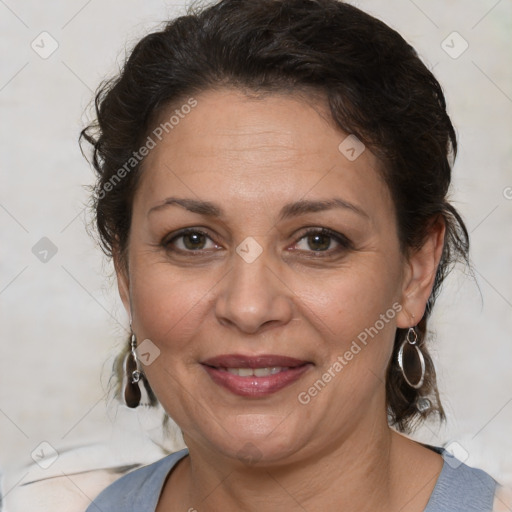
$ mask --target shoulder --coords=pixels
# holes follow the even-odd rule
[[[439,449],[444,460],[444,464],[425,512],[440,512],[446,510],[453,512],[491,512],[493,502],[498,484],[494,478],[481,469],[471,467],[465,464],[444,449]]]
[[[109,512],[126,512],[142,510],[152,510],[156,507],[159,495],[169,471],[176,465],[178,461],[188,454],[188,450],[184,449],[169,455],[151,464],[144,466],[124,475],[106,488],[96,497],[85,512],[97,512],[97,510],[109,510]]]

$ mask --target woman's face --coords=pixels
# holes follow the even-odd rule
[[[147,156],[141,181],[135,196],[128,251],[129,273],[118,272],[120,293],[127,309],[131,309],[132,327],[143,350],[140,358],[149,381],[163,407],[182,429],[188,445],[226,456],[272,462],[295,460],[330,447],[356,432],[385,419],[385,377],[396,328],[413,325],[411,313],[420,319],[428,291],[417,299],[419,270],[401,256],[393,204],[388,189],[380,177],[374,155],[331,124],[320,102],[313,107],[298,96],[274,95],[258,100],[233,90],[208,91],[195,97],[197,106],[181,109],[168,131]],[[175,108],[160,117],[164,123],[175,113]]]

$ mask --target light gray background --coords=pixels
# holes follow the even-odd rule
[[[88,117],[84,113],[100,80],[114,72],[126,49],[168,16],[183,12],[183,7],[172,2],[123,0],[55,0],[51,2],[0,0],[1,65],[0,74],[1,136],[0,243],[0,381],[0,466],[5,470],[31,461],[31,453],[44,440],[59,450],[96,441],[116,444],[121,432],[129,432],[136,439],[113,450],[121,459],[125,454],[137,458],[138,438],[142,447],[144,436],[158,437],[158,417],[106,402],[107,383],[112,359],[124,338],[128,323],[113,280],[108,277],[113,270],[85,231],[84,206],[88,197],[83,185],[91,184],[94,175],[78,149],[77,136]],[[437,361],[441,393],[448,415],[447,427],[425,426],[414,437],[437,445],[456,440],[455,450],[471,465],[482,467],[504,481],[512,483],[512,342],[512,174],[510,170],[512,130],[511,0],[360,0],[356,5],[384,20],[411,42],[442,83],[461,145],[455,168],[452,196],[471,232],[473,261],[477,283],[462,272],[453,273],[441,295],[431,326],[436,328],[432,347]],[[30,47],[34,39],[43,52],[40,33],[46,30],[60,45],[53,54],[44,60]],[[31,250],[42,237],[48,237],[58,250],[45,264]],[[457,59],[452,58],[464,44],[455,31],[470,45]],[[144,450],[140,458],[154,458],[158,455]],[[47,51],[51,40],[45,39],[44,47]]]

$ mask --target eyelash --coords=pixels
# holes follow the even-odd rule
[[[345,236],[327,228],[309,228],[308,230],[301,234],[295,245],[299,243],[301,240],[306,239],[310,236],[315,235],[320,235],[328,237],[338,244],[338,249],[331,249],[324,251],[316,251],[312,250],[304,252],[310,253],[316,257],[325,257],[332,256],[338,253],[354,249],[352,242]]]
[[[300,252],[312,253],[314,258],[332,256],[336,253],[354,249],[352,242],[348,238],[341,234],[326,228],[315,228],[313,229],[309,229],[303,233],[301,235],[294,245],[296,245],[301,241],[313,235],[320,235],[329,237],[340,245],[336,250],[315,251],[313,250],[308,251],[296,250]],[[196,228],[186,228],[175,234],[169,239],[164,239],[162,246],[168,251],[179,253],[194,254],[199,255],[204,253],[205,249],[189,250],[171,248],[171,245],[177,240],[189,234],[197,234],[205,237],[215,243],[206,232]]]

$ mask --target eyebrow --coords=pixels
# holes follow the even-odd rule
[[[347,201],[340,198],[334,198],[327,200],[301,200],[291,203],[286,204],[281,210],[279,216],[280,221],[309,213],[324,211],[336,208],[346,209],[353,212],[366,219],[370,219],[369,215],[359,207]],[[215,204],[209,201],[172,197],[168,197],[160,203],[149,210],[147,215],[165,208],[172,205],[177,205],[193,213],[205,216],[219,218],[224,216],[222,208]]]

